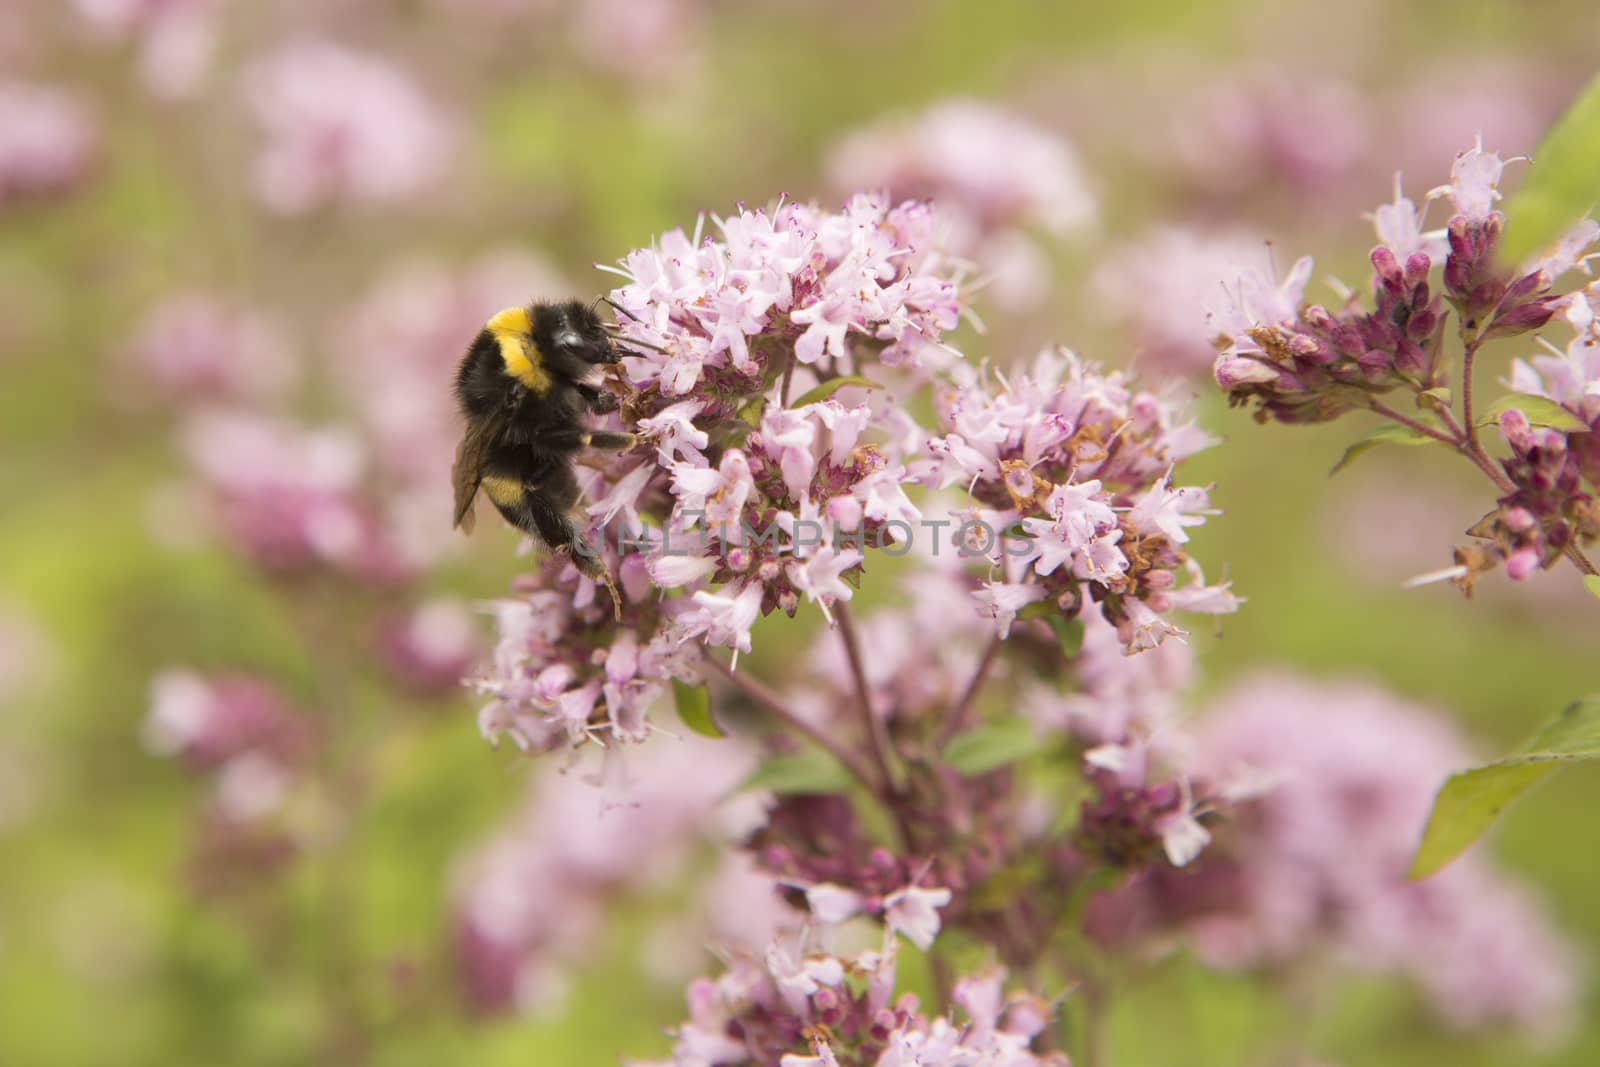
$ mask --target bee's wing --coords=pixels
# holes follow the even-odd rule
[[[465,435],[457,447],[452,473],[454,496],[454,525],[470,535],[475,523],[473,504],[484,473],[484,462],[489,451],[507,421],[504,415],[498,415],[470,421]]]

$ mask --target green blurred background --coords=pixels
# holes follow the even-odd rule
[[[999,102],[1074,140],[1102,209],[1098,229],[1051,243],[1052,298],[1025,314],[986,313],[987,337],[965,336],[968,354],[1017,360],[1052,339],[1111,363],[1135,350],[1133,331],[1103,309],[1090,278],[1116,242],[1166,220],[1241,225],[1272,238],[1282,261],[1316,250],[1322,272],[1359,278],[1369,236],[1358,212],[1388,198],[1390,172],[1416,156],[1393,120],[1421,107],[1482,104],[1492,128],[1500,95],[1539,91],[1520,111],[1551,118],[1592,72],[1600,25],[1589,0],[1543,2],[1054,4],[1036,0],[691,4],[664,71],[610,69],[570,43],[557,15],[500,21],[472,3],[356,2],[223,6],[216,63],[198,94],[165,101],[141,87],[133,46],[91,39],[66,7],[24,0],[15,19],[44,44],[4,55],[21,76],[74,88],[98,112],[105,138],[91,173],[68,194],[0,205],[0,590],[12,676],[0,704],[0,1064],[592,1064],[664,1052],[663,1028],[681,1016],[681,991],[648,977],[637,947],[659,902],[628,898],[556,1016],[478,1020],[435,991],[449,986],[449,870],[454,857],[500,822],[536,770],[478,739],[468,696],[407,700],[385,684],[356,615],[376,605],[272,582],[219,546],[170,546],[151,533],[152,500],[183,473],[167,412],[131,409],[115,351],[162,294],[197,283],[289,317],[315,374],[345,355],[322,342],[328,323],[397,261],[423,257],[458,265],[487,250],[527,246],[555,263],[583,296],[610,284],[591,268],[705,212],[788,196],[830,196],[822,165],[842,133],[956,95]],[[1225,515],[1207,524],[1193,555],[1228,574],[1249,604],[1196,642],[1208,691],[1261,664],[1380,679],[1404,695],[1454,710],[1488,754],[1504,750],[1574,695],[1597,688],[1596,605],[1561,571],[1512,591],[1497,578],[1470,604],[1447,586],[1402,593],[1399,579],[1446,562],[1451,540],[1488,506],[1471,477],[1415,450],[1377,451],[1331,482],[1324,475],[1357,426],[1308,431],[1259,426],[1220,405],[1200,380],[1202,423],[1228,440],[1197,463]],[[169,665],[262,671],[320,713],[365,762],[367,795],[359,815],[341,824],[337,860],[297,865],[281,887],[197,901],[187,874],[203,786],[139,743],[149,678]],[[466,133],[446,186],[421,204],[277,220],[250,207],[235,74],[259,47],[311,33],[388,55],[464,118]],[[1289,87],[1333,82],[1356,96],[1373,122],[1357,158],[1310,192],[1266,171],[1196,196],[1162,144],[1195,89],[1240,70],[1269,71]],[[1261,981],[1211,975],[1179,958],[1119,1004],[1113,1040],[1121,1065],[1258,1063],[1279,1004]],[[1400,984],[1352,980],[1318,1022],[1309,1047],[1332,1063],[1590,1064],[1600,1060],[1600,1011],[1569,1045],[1537,1051],[1510,1037],[1445,1037]],[[1600,942],[1599,875],[1589,843],[1600,815],[1600,775],[1564,773],[1517,808],[1487,847],[1542,888],[1558,921],[1593,954]],[[429,576],[427,587],[477,598],[497,595],[519,568],[499,530]],[[1446,179],[1448,153],[1409,182],[1414,194]],[[359,1020],[360,1040],[329,1038],[338,1013]],[[335,408],[313,392],[306,411]]]

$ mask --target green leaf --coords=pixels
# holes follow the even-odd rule
[[[743,406],[738,413],[738,418],[750,427],[754,428],[759,426],[768,400],[763,396],[756,398]]]
[[[780,794],[829,794],[847,791],[853,781],[848,772],[839,762],[825,752],[810,751],[802,754],[775,756],[766,760],[739,786],[737,791],[763,789]]]
[[[1475,421],[1480,426],[1494,423],[1504,411],[1515,409],[1523,413],[1531,425],[1553,429],[1563,433],[1581,432],[1589,429],[1589,425],[1561,405],[1545,397],[1526,394],[1511,393],[1503,396],[1483,411]]]
[[[1594,575],[1587,575],[1583,577],[1583,582],[1588,591],[1597,598],[1600,598],[1600,576]]]
[[[1436,387],[1417,394],[1416,405],[1419,409],[1432,411],[1442,409],[1449,410],[1452,404],[1452,390],[1447,387]]]
[[[1567,762],[1600,759],[1600,694],[1575,702],[1539,731],[1521,753],[1449,776],[1439,791],[1408,877],[1415,879],[1426,878],[1446,866],[1478,840],[1507,806],[1538,782]]]
[[[1596,78],[1585,88],[1574,103],[1545,136],[1534,153],[1525,183],[1502,207],[1508,221],[1505,233],[1504,254],[1514,262],[1557,239],[1565,230],[1595,207],[1600,191],[1595,175],[1600,175],[1600,78]]]
[[[985,723],[953,739],[944,749],[942,755],[944,762],[960,773],[967,776],[979,775],[1025,758],[1038,750],[1039,745],[1034,737],[1031,723],[1020,717],[1010,717],[992,722]]]
[[[1064,655],[1069,659],[1074,659],[1081,650],[1084,638],[1084,625],[1081,618],[1066,618],[1059,615],[1051,616],[1048,620],[1057,637]]]
[[[1381,426],[1366,437],[1348,446],[1339,460],[1330,471],[1330,477],[1338,473],[1365,452],[1381,444],[1394,444],[1411,446],[1441,443],[1409,427],[1394,423],[1388,423]]]
[[[697,734],[714,738],[724,738],[726,734],[712,716],[709,690],[704,686],[692,686],[674,679],[673,686],[677,714],[686,726]]]
[[[798,398],[789,406],[793,409],[824,401],[843,388],[850,387],[869,389],[883,388],[880,384],[860,376],[840,376],[821,383]]]

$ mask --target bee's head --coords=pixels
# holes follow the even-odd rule
[[[616,362],[617,354],[612,339],[593,309],[577,301],[540,306],[534,322],[534,339],[540,350],[559,362],[579,361],[592,365]]]

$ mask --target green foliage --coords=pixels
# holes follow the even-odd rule
[[[843,388],[880,389],[881,385],[864,377],[848,375],[843,375],[823,382],[793,401],[790,407],[797,408],[825,401]]]
[[[1442,444],[1437,440],[1410,427],[1393,422],[1381,426],[1365,437],[1347,447],[1338,461],[1329,472],[1330,476],[1337,474],[1361,455],[1382,444],[1392,444],[1410,446]]]
[[[1031,724],[1022,717],[1007,717],[983,724],[954,738],[942,753],[943,761],[967,777],[982,774],[1026,758],[1038,750]]]
[[[1589,429],[1589,425],[1560,404],[1543,396],[1515,393],[1510,393],[1501,397],[1483,411],[1475,421],[1481,426],[1496,422],[1500,414],[1509,410],[1519,410],[1533,426],[1548,428],[1564,433],[1583,432]]]
[[[721,738],[727,736],[713,716],[709,691],[704,685],[692,686],[674,679],[673,688],[676,711],[681,721],[695,733],[712,738]]]
[[[1504,250],[1509,259],[1518,260],[1559,238],[1566,229],[1600,205],[1600,77],[1595,78],[1585,89],[1535,149],[1530,172],[1522,188],[1506,202],[1502,209],[1507,219]]]
[[[1411,878],[1425,878],[1441,869],[1475,843],[1508,805],[1565,763],[1600,759],[1600,695],[1573,703],[1534,737],[1521,753],[1453,775],[1441,786],[1410,873]]]
[[[848,790],[854,782],[847,770],[831,756],[823,752],[814,750],[800,754],[769,757],[739,786],[737,791],[763,789],[779,794],[813,794],[836,793]]]

